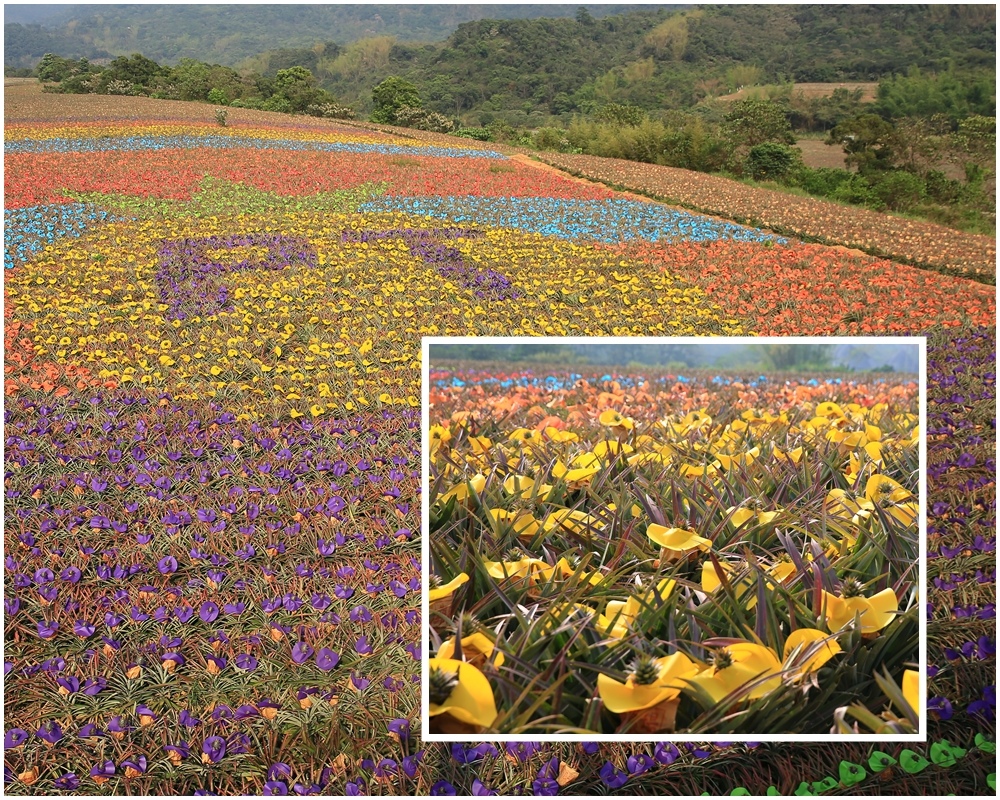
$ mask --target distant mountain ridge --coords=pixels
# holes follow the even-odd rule
[[[676,10],[686,5],[594,5],[564,4],[551,5],[501,4],[473,5],[159,5],[79,5],[59,4],[50,6],[4,5],[5,65],[30,68],[45,54],[23,46],[25,37],[42,44],[45,35],[58,37],[64,48],[57,54],[75,58],[100,50],[117,56],[138,52],[160,63],[176,64],[183,57],[232,67],[248,57],[271,49],[305,47],[328,41],[343,45],[368,36],[392,36],[402,41],[440,42],[464,23],[481,19],[517,19],[575,17],[582,6],[594,18],[659,7]]]
[[[224,65],[273,78],[278,70],[298,65],[310,70],[321,87],[363,116],[372,111],[372,87],[391,75],[413,82],[428,109],[474,126],[500,121],[523,128],[538,128],[609,104],[630,105],[649,111],[693,108],[702,100],[748,85],[860,81],[875,82],[916,69],[937,74],[954,68],[968,87],[989,95],[996,62],[996,7],[979,5],[689,5],[577,6],[564,5],[400,6],[152,5],[69,7],[45,17],[40,10],[7,11],[7,19],[44,19],[46,25],[5,24],[5,64],[11,68],[33,69],[46,51],[67,58],[105,59],[138,52],[162,65],[176,65],[182,58]],[[991,114],[981,102],[975,113]]]

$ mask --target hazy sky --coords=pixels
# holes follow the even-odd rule
[[[684,363],[690,366],[724,367],[738,370],[756,365],[777,368],[808,364],[864,370],[890,367],[897,372],[917,373],[919,366],[919,342],[884,342],[846,339],[836,343],[796,343],[720,342],[693,340],[665,343],[603,343],[598,339],[592,342],[576,343],[522,341],[489,343],[470,341],[463,343],[429,346],[431,362],[472,359],[516,363],[543,359],[549,363],[561,361],[607,365]]]

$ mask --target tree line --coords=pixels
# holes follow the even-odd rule
[[[138,51],[157,61],[173,64],[186,57],[233,66],[269,48],[310,48],[317,40],[317,31],[324,32],[318,40],[335,40],[341,45],[372,36],[390,36],[405,41],[438,42],[445,40],[460,24],[481,18],[573,17],[578,11],[578,4],[529,5],[511,4],[424,5],[402,4],[305,5],[269,3],[221,6],[217,4],[82,5],[22,8],[5,13],[4,65],[30,69],[45,52],[58,52],[67,57],[109,58]],[[637,5],[588,5],[588,13],[596,17],[630,12],[642,7]]]
[[[105,66],[95,65],[85,58],[71,60],[49,53],[42,58],[35,70],[37,77],[46,84],[45,90],[60,93],[89,93],[209,102],[218,105],[333,118],[348,119],[355,117],[354,109],[340,103],[330,92],[318,86],[315,76],[307,68],[296,65],[277,70],[270,76],[253,73],[244,74],[228,67],[183,59],[174,67],[164,66],[140,54],[115,58]]]

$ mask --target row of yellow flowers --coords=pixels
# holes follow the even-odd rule
[[[919,432],[913,407],[826,401],[779,412],[753,407],[717,420],[707,408],[641,420],[614,408],[593,413],[593,425],[573,429],[552,418],[532,428],[521,426],[498,436],[490,420],[460,411],[430,428],[432,502],[439,518],[469,519],[483,550],[472,559],[492,583],[468,593],[475,571],[443,576],[429,596],[436,629],[462,631],[460,656],[454,638],[444,640],[432,661],[432,715],[438,730],[488,730],[498,717],[488,676],[504,669],[507,634],[488,617],[457,618],[466,609],[488,605],[491,585],[515,594],[543,634],[573,618],[573,627],[591,629],[605,649],[635,645],[640,653],[623,680],[601,672],[595,686],[605,709],[621,716],[621,730],[650,733],[672,731],[683,689],[706,704],[753,703],[785,685],[814,683],[816,672],[845,651],[844,636],[878,637],[914,605],[913,588],[902,593],[901,575],[873,573],[867,554],[892,531],[916,547],[919,504],[909,464],[915,463]],[[770,606],[791,601],[820,625],[794,624],[777,638],[776,647],[733,630],[719,632],[706,643],[711,659],[697,658],[682,644],[666,655],[642,654],[645,628],[664,605],[713,604],[729,609],[734,599],[746,613],[756,613],[760,597]],[[683,489],[683,522],[654,521],[656,498],[637,503],[617,490],[622,483],[650,488],[672,482]],[[604,557],[619,538],[636,528],[645,532],[649,556],[625,579]],[[814,481],[817,465],[837,466],[823,486],[813,486],[796,502],[774,500],[775,475]],[[803,576],[813,565],[837,575],[835,586],[803,592]],[[903,670],[906,701],[916,711],[916,670]],[[803,550],[791,553],[779,532],[799,532]],[[732,506],[719,501],[731,490],[746,499]],[[876,586],[888,576],[889,587]]]
[[[59,365],[84,365],[103,380],[171,388],[179,399],[197,399],[232,392],[282,400],[298,414],[382,403],[416,405],[420,393],[419,342],[422,335],[494,334],[498,333],[601,334],[739,332],[700,292],[665,273],[635,264],[642,274],[641,303],[624,303],[619,288],[633,279],[619,272],[624,262],[605,250],[503,229],[488,229],[477,239],[458,237],[447,241],[472,268],[504,272],[521,295],[516,302],[487,304],[408,247],[401,237],[345,242],[345,234],[400,230],[434,230],[433,220],[396,214],[299,214],[275,219],[239,218],[236,228],[276,234],[304,244],[310,259],[274,270],[235,269],[215,279],[209,290],[226,290],[226,305],[203,307],[191,298],[185,320],[171,318],[171,305],[160,282],[163,242],[200,241],[232,234],[233,223],[212,217],[195,220],[158,218],[105,225],[81,237],[49,244],[23,269],[7,277],[7,297],[15,318],[32,323],[34,352]],[[260,247],[242,247],[226,257],[213,250],[214,263],[261,259]],[[580,285],[590,286],[586,296],[578,296]]]
[[[231,125],[223,126],[164,120],[145,124],[139,129],[133,124],[124,125],[98,122],[87,124],[80,123],[38,126],[19,124],[5,125],[4,138],[8,142],[60,139],[117,139],[137,136],[148,137],[236,137],[275,141],[302,141],[336,143],[370,143],[421,146],[419,142],[388,134],[365,131],[359,129],[322,127],[304,127],[266,128],[254,125]]]

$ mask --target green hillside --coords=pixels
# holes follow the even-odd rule
[[[917,68],[927,73],[952,72],[992,76],[995,70],[995,7],[989,6],[766,6],[739,5],[676,9],[656,7],[598,19],[588,14],[548,19],[483,19],[461,24],[443,43],[423,44],[370,35],[347,45],[273,49],[242,61],[240,69],[273,76],[277,70],[300,64],[314,73],[322,86],[363,113],[372,111],[371,88],[389,75],[400,75],[415,84],[427,108],[474,125],[498,120],[533,127],[549,123],[548,117],[591,112],[610,102],[653,110],[690,108],[707,97],[720,96],[743,86],[805,82],[876,81]],[[988,114],[991,97],[974,112]]]
[[[507,19],[575,16],[579,5],[505,5],[501,4],[433,5],[151,5],[58,5],[47,14],[43,6],[5,6],[4,64],[16,67],[33,67],[45,52],[57,52],[65,57],[92,56],[95,52],[120,55],[138,52],[156,61],[174,64],[183,57],[230,66],[263,51],[276,48],[309,47],[318,42],[332,41],[342,45],[361,38],[387,35],[406,41],[442,41],[461,24],[483,18]],[[636,5],[587,5],[588,13],[595,17],[622,13],[641,7]],[[58,48],[42,44],[46,35],[60,42]]]
[[[502,22],[483,20],[462,25],[443,45],[433,48],[396,45],[374,79],[397,73],[416,83],[435,111],[456,115],[474,107],[491,112],[516,110],[554,114],[587,110],[608,102],[637,105],[646,109],[688,107],[706,95],[721,94],[745,84],[797,81],[872,81],[916,67],[932,71],[954,68],[995,67],[995,8],[991,6],[740,6],[711,6],[672,14],[651,10],[598,20],[522,20]],[[327,79],[331,90],[353,101],[353,75],[333,71]]]

